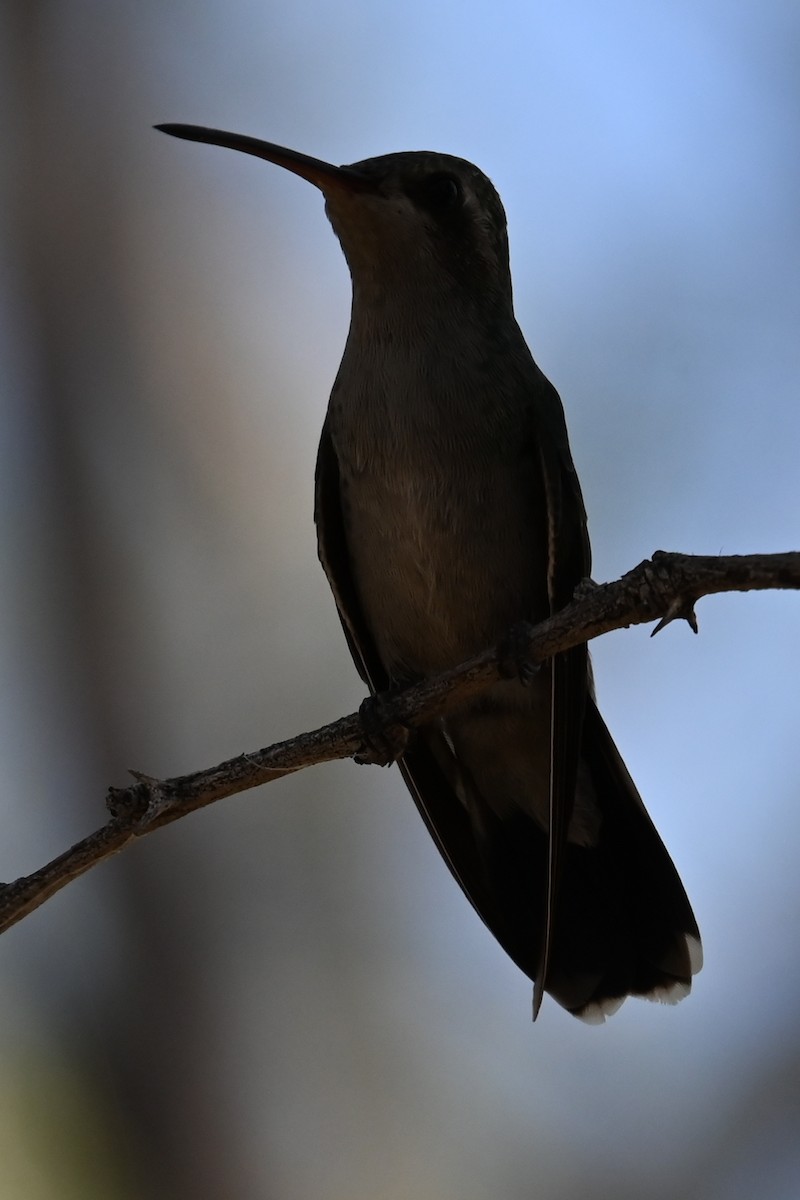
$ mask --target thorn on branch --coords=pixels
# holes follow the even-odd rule
[[[112,818],[119,821],[139,821],[146,810],[148,799],[148,793],[146,784],[142,782],[134,786],[124,788],[114,787],[108,787],[106,795],[106,807]]]
[[[699,631],[697,619],[694,609],[694,599],[676,598],[669,606],[665,615],[658,623],[651,633],[652,638],[673,621],[677,619],[685,620],[696,635]]]
[[[174,801],[164,782],[143,772],[131,769],[129,773],[136,781],[136,786],[131,788],[108,788],[106,806],[114,818],[131,822],[134,835],[140,832],[147,832],[156,820],[172,808]]]
[[[573,599],[575,602],[587,599],[595,594],[602,586],[589,577],[584,577],[576,587],[573,594]]]

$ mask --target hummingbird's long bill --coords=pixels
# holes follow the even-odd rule
[[[312,183],[324,192],[337,187],[352,191],[375,191],[375,184],[350,166],[337,166],[293,150],[249,136],[196,125],[167,123],[154,126],[157,130],[182,139],[215,145],[249,154],[282,167]]]

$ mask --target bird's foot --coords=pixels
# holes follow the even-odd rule
[[[354,758],[355,763],[362,764],[388,766],[397,760],[406,750],[410,737],[410,728],[392,721],[388,701],[380,695],[366,697],[359,709],[363,740],[362,744]]]
[[[530,641],[533,627],[530,622],[522,621],[515,624],[501,641],[498,648],[498,664],[501,675],[505,678],[518,679],[524,686],[528,686],[541,667],[541,662],[530,653]]]

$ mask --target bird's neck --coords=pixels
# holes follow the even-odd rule
[[[431,278],[405,279],[401,288],[382,278],[354,278],[349,342],[366,352],[369,346],[383,354],[413,355],[423,362],[439,357],[483,358],[493,345],[505,344],[519,334],[510,300],[468,292],[440,275]]]

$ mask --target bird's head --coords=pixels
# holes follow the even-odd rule
[[[169,124],[156,127],[174,136],[242,151],[279,165],[317,186],[325,197],[327,214],[340,241],[352,275],[356,293],[362,291],[371,296],[395,295],[407,304],[424,303],[426,294],[434,291],[452,299],[496,311],[511,309],[511,285],[505,213],[500,198],[488,178],[475,165],[458,157],[426,151],[392,153],[340,167],[258,139],[198,126]]]

